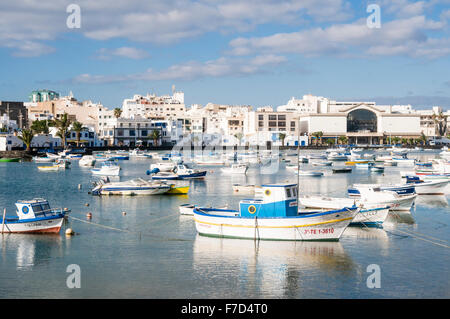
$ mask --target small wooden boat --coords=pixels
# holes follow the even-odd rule
[[[17,216],[12,217],[2,216],[0,233],[58,233],[62,225],[64,218],[71,210],[61,208],[57,209],[51,209],[48,201],[44,199],[36,198],[37,199],[18,201],[16,203],[16,212]]]
[[[146,181],[140,178],[137,178],[129,181],[119,182],[110,182],[102,180],[98,181],[95,187],[91,190],[92,195],[131,195],[129,196],[138,195],[154,195],[163,194],[167,192],[171,189],[171,185],[165,183],[149,181]]]
[[[299,212],[297,205],[297,184],[270,184],[262,186],[261,190],[254,199],[245,199],[240,201],[238,210],[214,208],[193,208],[194,218],[197,231],[200,235],[218,237],[224,237],[259,240],[291,240],[295,241],[314,240],[328,240],[335,241],[339,239],[344,231],[359,211],[359,207],[353,206],[338,210],[331,210],[322,212]]]
[[[241,174],[245,175],[248,169],[248,166],[245,164],[233,164],[229,167],[227,167],[221,168],[222,173],[225,174]]]
[[[183,195],[188,194],[189,190],[189,185],[187,186],[177,186],[174,184],[170,184],[170,190],[164,194],[173,195]]]
[[[60,168],[59,165],[46,165],[44,166],[37,166],[38,170],[43,171],[59,171]]]
[[[119,176],[120,172],[121,169],[119,165],[114,164],[107,161],[106,160],[100,168],[95,168],[91,169],[91,171],[93,175],[110,176]]]
[[[373,172],[384,172],[384,167],[382,166],[373,166],[369,168],[371,169],[370,170]]]
[[[0,162],[18,162],[22,159],[20,158],[0,158]]]
[[[237,184],[233,184],[232,187],[234,193],[243,193],[248,194],[255,193],[256,186],[252,184],[245,185]]]
[[[330,161],[319,161],[317,162],[313,162],[312,165],[315,166],[332,166],[332,162]]]
[[[334,173],[350,173],[352,172],[352,168],[345,167],[342,167],[338,168],[333,168],[332,171]]]

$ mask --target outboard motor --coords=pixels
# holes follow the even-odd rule
[[[160,170],[157,168],[155,168],[151,170],[147,170],[146,173],[148,175],[155,174],[159,172]]]

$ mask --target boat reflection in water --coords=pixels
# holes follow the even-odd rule
[[[34,266],[48,263],[56,256],[62,256],[61,236],[58,234],[37,235],[33,234],[5,234],[0,237],[0,244],[2,252],[2,260],[6,261],[13,260],[13,256],[15,255],[16,265],[16,270],[32,270]],[[5,255],[10,255],[11,258],[7,258]]]
[[[388,216],[383,225],[389,227],[395,227],[399,224],[403,224],[414,225],[415,221],[411,213],[411,211],[393,211],[389,212]]]
[[[419,196],[417,197],[415,202],[416,206],[435,207],[448,207],[449,205],[447,199],[445,195],[429,195],[425,196]]]
[[[321,276],[324,272],[328,275],[347,277],[354,274],[357,267],[344,249],[340,242],[314,241],[260,241],[224,238],[216,238],[197,235],[195,239],[193,250],[193,270],[215,281],[210,284],[226,285],[225,280],[235,280],[238,276],[240,282],[244,281],[248,286],[244,289],[251,291],[255,289],[272,297],[283,297],[297,295],[303,286],[307,285],[310,276]],[[211,269],[214,273],[205,274],[205,269]]]

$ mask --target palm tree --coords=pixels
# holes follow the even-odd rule
[[[286,134],[284,133],[279,133],[278,137],[280,137],[278,138],[282,141],[282,145],[283,147],[285,146],[285,142]]]
[[[423,132],[422,132],[420,137],[419,140],[422,144],[422,145],[426,145],[427,139],[427,138]]]
[[[154,146],[157,146],[159,140],[161,136],[160,131],[158,130],[153,130],[150,136],[153,140],[154,142]]]
[[[122,113],[122,109],[120,108],[116,108],[113,110],[114,114],[114,115],[117,119],[120,118],[120,117]]]
[[[26,151],[27,153],[30,152],[30,148],[32,140],[33,140],[34,134],[32,129],[23,129],[21,133],[21,135],[17,136],[26,146]]]
[[[239,142],[239,146],[241,145],[241,141],[243,137],[243,133],[239,132],[234,135],[238,140]]]
[[[55,119],[55,124],[58,129],[58,131],[56,135],[62,139],[62,143],[64,150],[66,146],[66,139],[68,136],[69,132],[69,128],[71,123],[68,117],[67,113],[64,113],[62,117],[59,119]]]
[[[318,136],[320,139],[320,145],[322,145],[322,142],[323,132],[321,131],[318,132]]]
[[[86,129],[87,128],[83,126],[83,124],[77,121],[76,121],[72,123],[72,130],[76,132],[76,144],[78,148],[79,146],[81,134],[82,131]]]
[[[42,133],[44,134],[48,134],[49,132],[49,124],[48,120],[36,120],[32,122],[31,129],[38,134]]]
[[[348,140],[349,139],[345,136],[339,136],[338,140],[341,145],[346,144],[347,144]]]

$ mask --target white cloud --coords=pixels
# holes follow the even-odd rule
[[[247,55],[259,52],[276,54],[295,53],[312,56],[331,54],[336,55],[405,55],[414,57],[423,56],[433,57],[446,56],[450,47],[448,38],[432,38],[428,36],[428,32],[443,30],[446,24],[440,21],[427,20],[424,15],[395,20],[384,23],[380,29],[372,29],[367,27],[365,18],[350,24],[338,24],[325,28],[316,28],[288,33],[279,33],[265,37],[237,38],[229,42],[232,55]],[[436,49],[441,45],[441,53]]]
[[[138,81],[182,80],[189,80],[208,77],[237,76],[242,76],[265,72],[270,72],[270,68],[278,65],[286,61],[286,57],[271,55],[261,55],[249,59],[222,57],[217,59],[204,62],[192,61],[174,65],[162,70],[158,70],[148,69],[144,72],[135,74],[121,75],[101,75],[81,74],[70,80],[74,83],[86,83],[93,84]]]
[[[103,48],[97,51],[99,60],[100,59],[107,60],[114,56],[138,60],[139,59],[143,59],[149,57],[149,55],[147,51],[140,49],[132,47],[118,47],[120,48],[113,49],[109,49]]]

